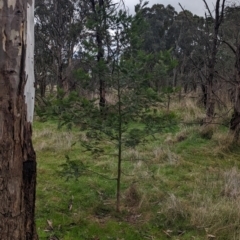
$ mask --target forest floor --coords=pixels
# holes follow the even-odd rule
[[[96,157],[84,151],[78,140],[85,135],[75,127],[71,130],[64,128],[58,129],[57,123],[52,121],[41,122],[37,119],[34,123],[34,130],[33,135],[38,165],[36,216],[37,228],[40,239],[83,240],[101,240],[186,239],[208,239],[229,240],[240,239],[240,146],[232,145],[228,132],[228,128],[223,123],[230,119],[221,119],[221,124],[207,127],[200,126],[197,120],[205,116],[203,110],[191,101],[187,100],[170,106],[170,111],[178,116],[178,125],[172,128],[166,128],[162,133],[157,133],[135,148],[129,148],[124,151],[123,173],[121,191],[121,212],[115,210],[116,183],[115,179],[117,168],[116,151],[110,143],[105,142],[104,153]],[[68,170],[62,175],[62,169]]]

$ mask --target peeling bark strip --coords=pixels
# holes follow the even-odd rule
[[[35,187],[36,185],[36,158],[31,139],[32,132],[31,125],[33,114],[34,95],[33,58],[34,39],[33,38],[33,16],[34,0],[0,0],[0,239],[7,240],[38,240],[36,232],[34,220]]]
[[[27,81],[25,87],[24,93],[25,97],[25,101],[27,105],[27,117],[28,121],[33,122],[34,108],[35,91],[34,84],[34,1],[32,0],[28,0],[27,13],[27,24],[26,31],[27,39],[26,46],[27,44],[26,53],[26,62],[25,69],[27,77]]]

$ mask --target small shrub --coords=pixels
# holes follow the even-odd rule
[[[126,190],[125,195],[125,203],[127,207],[137,207],[139,204],[141,200],[141,196],[135,184],[133,184]]]
[[[210,126],[204,126],[200,129],[199,133],[201,138],[208,140],[211,140],[213,136],[214,132],[214,127],[209,125]]]
[[[174,220],[179,219],[184,219],[188,218],[189,214],[187,208],[187,206],[179,199],[173,194],[170,194],[168,199],[167,202],[166,207],[166,211],[165,209],[167,216],[168,214],[168,218],[170,218]]]
[[[162,147],[158,147],[160,148],[157,148],[153,151],[155,158],[156,159],[161,162],[165,162],[169,164],[170,165],[174,165],[178,163],[180,158],[180,157],[169,149],[170,148],[165,149]]]

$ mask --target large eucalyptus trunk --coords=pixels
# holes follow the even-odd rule
[[[33,16],[34,4],[34,0],[0,0],[0,98],[0,239],[7,240],[35,240],[37,237],[34,220],[35,187],[36,185],[36,158],[31,139],[32,132],[31,123],[33,118],[34,96],[33,54],[34,44],[33,32],[34,20]]]

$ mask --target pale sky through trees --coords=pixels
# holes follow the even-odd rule
[[[205,5],[203,1],[204,0],[148,0],[149,4],[148,6],[150,7],[154,4],[162,4],[166,6],[169,4],[173,6],[178,13],[179,11],[180,13],[181,9],[178,3],[180,2],[184,9],[191,11],[192,13],[203,17],[206,11]],[[125,3],[125,4],[129,9],[130,13],[133,13],[134,11],[134,7],[138,2],[139,4],[139,0],[126,0]],[[208,4],[210,9],[212,10],[214,9],[214,5],[216,1],[217,0],[206,0],[206,1]]]

